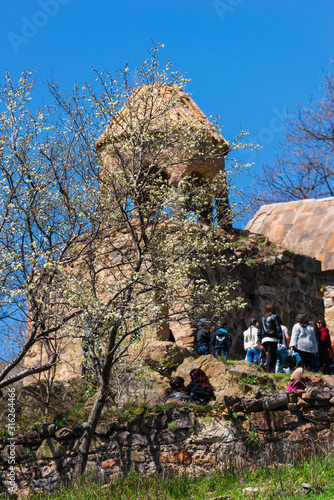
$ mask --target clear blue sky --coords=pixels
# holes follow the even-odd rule
[[[255,161],[254,169],[259,169],[263,163],[272,163],[282,130],[280,119],[297,102],[306,104],[311,94],[316,95],[322,66],[329,68],[329,61],[333,58],[334,36],[334,0],[279,0],[184,0],[161,2],[154,0],[14,0],[10,2],[3,0],[1,4],[0,29],[0,78],[2,82],[6,68],[15,78],[23,69],[39,67],[40,79],[46,80],[52,68],[58,80],[71,86],[75,78],[80,81],[91,79],[91,67],[114,70],[123,66],[129,59],[132,72],[146,56],[146,51],[151,45],[151,40],[166,44],[162,56],[172,60],[175,68],[187,73],[193,79],[188,88],[196,102],[207,115],[221,115],[225,125],[224,136],[230,140],[242,128],[251,130],[251,137],[263,146],[262,150],[251,155],[245,154],[242,159]],[[237,182],[247,188],[249,180],[246,176]]]

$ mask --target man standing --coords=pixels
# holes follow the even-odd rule
[[[231,336],[229,332],[224,328],[226,325],[225,323],[222,327],[215,332],[212,339],[212,343],[214,347],[217,358],[219,358],[222,354],[224,358],[224,359],[228,361],[228,351],[232,343]]]
[[[199,329],[197,333],[197,343],[198,353],[201,355],[208,355],[210,352],[209,346],[210,344],[210,336],[209,323],[207,319],[203,318],[199,320]]]

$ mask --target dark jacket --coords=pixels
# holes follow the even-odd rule
[[[230,333],[226,330],[226,329],[222,328],[217,330],[214,334],[212,339],[212,343],[214,347],[215,350],[227,349],[231,346],[232,342]]]
[[[260,319],[258,329],[258,338],[261,343],[264,337],[271,337],[276,339],[281,342],[282,340],[281,320],[278,315],[273,314],[268,317],[264,316]]]
[[[203,346],[209,346],[210,342],[210,331],[203,327],[202,327],[198,330],[197,335],[197,345],[198,347]]]
[[[192,382],[187,386],[185,387],[184,392],[185,394],[189,395],[191,400],[197,404],[206,404],[210,401],[212,400],[216,400],[216,398],[213,392],[210,392],[204,389],[200,384],[193,382]]]

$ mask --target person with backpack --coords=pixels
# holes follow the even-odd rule
[[[224,328],[225,324],[214,333],[213,337],[211,342],[214,347],[215,352],[218,359],[221,355],[223,355],[224,359],[228,361],[228,351],[231,346],[232,342],[230,333]]]

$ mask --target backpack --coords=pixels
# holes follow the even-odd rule
[[[231,337],[228,331],[222,328],[215,332],[215,343],[214,347],[218,349],[227,349],[231,346],[232,342]]]
[[[266,367],[266,354],[264,349],[261,349],[261,352],[259,356],[255,359],[254,364],[261,367],[261,368],[265,369]]]

